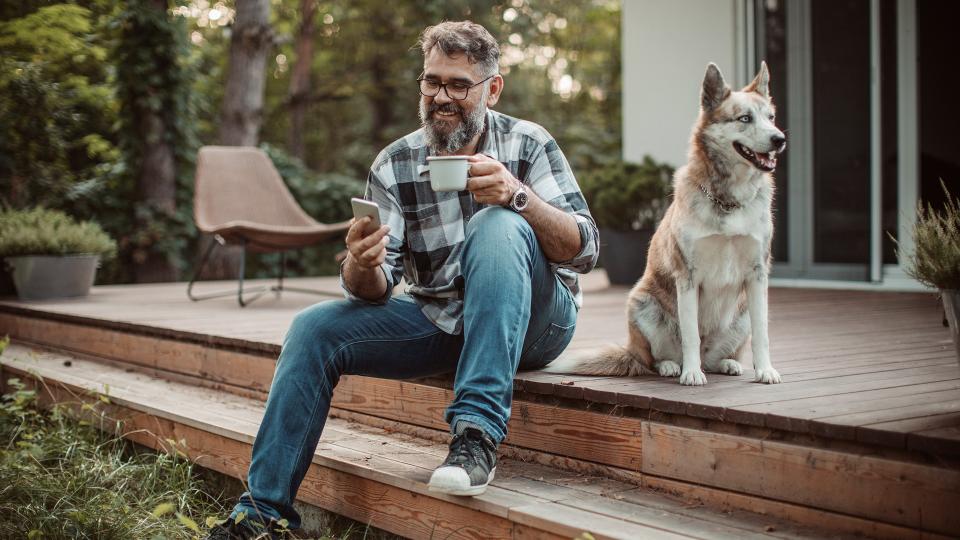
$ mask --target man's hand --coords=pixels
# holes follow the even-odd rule
[[[474,198],[478,203],[492,205],[503,206],[507,205],[515,191],[520,187],[521,183],[506,169],[502,163],[484,154],[476,154],[469,157],[469,176],[466,189],[471,192]]]
[[[361,268],[372,269],[377,267],[384,262],[386,255],[386,247],[389,241],[387,234],[390,230],[388,226],[382,226],[374,232],[368,235],[364,235],[364,231],[372,219],[369,217],[364,217],[359,220],[354,220],[346,235],[346,245],[351,259]]]

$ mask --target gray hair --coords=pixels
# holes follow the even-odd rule
[[[499,71],[500,48],[493,36],[481,25],[468,21],[445,21],[436,25],[427,27],[422,33],[418,42],[425,58],[434,47],[439,47],[442,52],[448,56],[464,53],[471,64],[479,64],[481,71],[481,76],[492,76]]]

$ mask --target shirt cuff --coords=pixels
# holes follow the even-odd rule
[[[387,303],[392,296],[393,286],[391,283],[391,270],[386,262],[380,264],[380,268],[384,275],[387,286],[384,295],[375,300],[370,300],[357,296],[347,287],[343,277],[343,271],[346,259],[340,264],[339,275],[339,284],[344,293],[344,297],[348,300],[362,304],[373,305],[382,305]]]

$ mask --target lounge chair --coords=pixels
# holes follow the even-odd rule
[[[283,282],[287,251],[302,248],[343,237],[349,227],[349,221],[332,224],[319,223],[305,213],[290,193],[269,157],[257,147],[242,147],[204,146],[198,153],[195,180],[194,215],[196,226],[201,232],[213,235],[214,239],[203,253],[201,260],[187,287],[187,296],[194,301],[236,294],[240,306],[245,306],[266,292],[274,292],[278,295],[284,290],[317,294],[332,294],[322,291],[284,286]],[[243,253],[240,259],[237,290],[195,295],[193,289],[214,249],[228,244],[241,245]],[[281,258],[277,284],[245,290],[243,285],[247,249],[259,253],[280,252]],[[245,293],[253,293],[245,298]]]

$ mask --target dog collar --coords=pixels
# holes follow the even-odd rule
[[[741,203],[726,203],[722,201],[712,194],[701,184],[700,189],[708,199],[714,203],[721,211],[725,213],[729,213],[737,209],[741,208]]]

